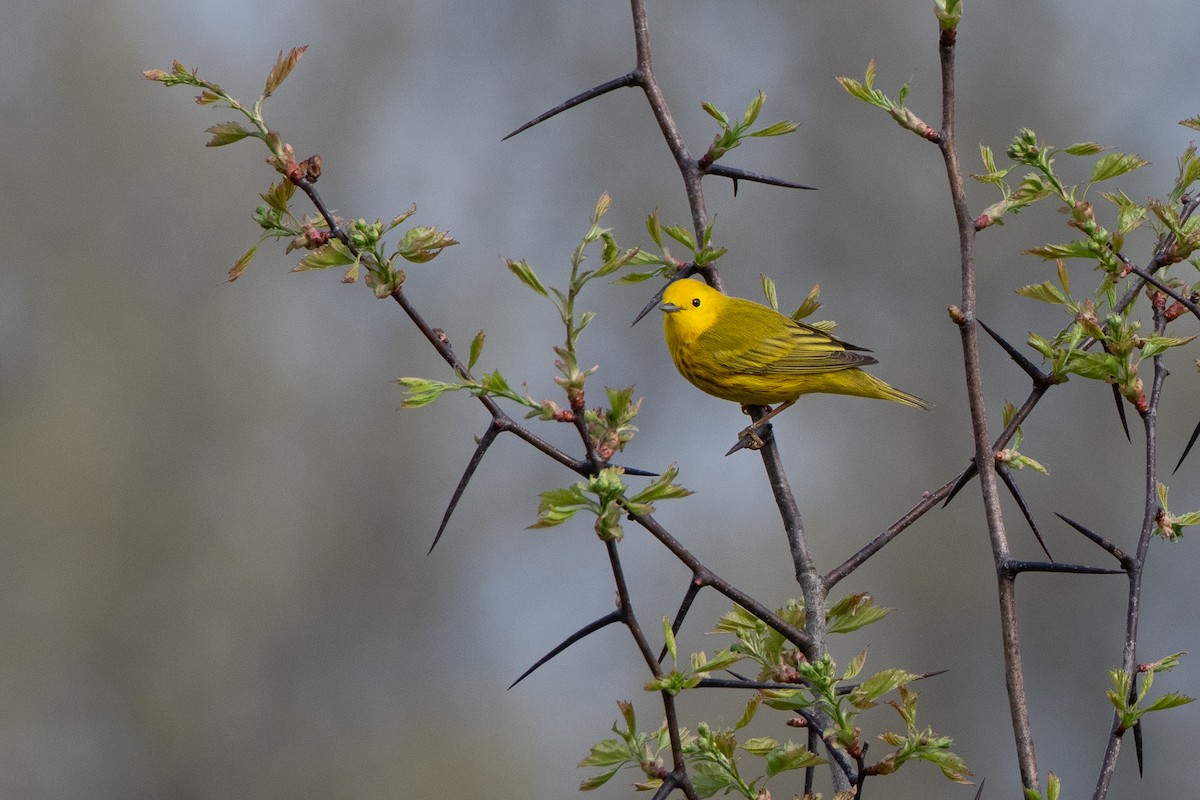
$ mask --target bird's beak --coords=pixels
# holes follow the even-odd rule
[[[662,311],[668,313],[673,313],[682,310],[682,308],[674,304],[670,303],[663,303],[657,307]]]

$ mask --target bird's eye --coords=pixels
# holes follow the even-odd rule
[[[701,305],[701,301],[700,298],[693,298],[692,303],[693,307],[697,307],[697,308]]]

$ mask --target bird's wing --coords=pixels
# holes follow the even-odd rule
[[[699,344],[730,371],[749,374],[787,373],[796,374],[814,374],[847,369],[877,363],[873,357],[863,354],[864,348],[848,344],[814,327],[793,321],[757,304],[748,303],[726,310],[721,329],[711,328],[703,334]],[[746,336],[748,331],[776,331],[774,336]],[[787,322],[781,331],[779,324],[780,317]]]

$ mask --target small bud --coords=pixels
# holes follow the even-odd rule
[[[434,328],[433,331],[434,334],[441,343],[448,346],[449,345],[449,341],[448,337],[442,329],[438,328]]]
[[[305,176],[308,181],[315,183],[320,177],[322,169],[322,158],[315,153],[303,162],[306,165]]]
[[[948,313],[951,320],[956,324],[960,326],[964,325],[966,322],[966,316],[957,305],[953,305],[948,308]]]

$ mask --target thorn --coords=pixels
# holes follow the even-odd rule
[[[1002,480],[1012,495],[1048,560],[1054,562],[1053,558],[1045,543],[1026,503],[1015,482],[1007,465],[999,464],[997,471]]]
[[[1116,558],[1127,572],[1131,570],[1136,566],[1134,559],[1102,536],[1094,532],[1085,526],[1057,512],[1054,512],[1059,518]]]
[[[1118,413],[1127,441],[1131,443],[1131,438],[1125,410],[1124,403],[1119,387],[1114,383],[1111,388]]]
[[[1136,757],[1139,771],[1139,777],[1143,777],[1143,729],[1141,723],[1141,718],[1133,725],[1133,733]],[[1130,686],[1129,699],[1130,705],[1136,700],[1137,694],[1138,673],[1135,670]]]
[[[442,519],[434,539],[427,553],[428,556],[437,544],[446,529],[449,520],[476,469],[481,461],[485,453],[501,431],[495,424],[490,424],[484,435],[479,439],[477,447],[470,460],[454,492]]]
[[[959,477],[953,488],[950,491],[941,508],[947,507],[957,494],[978,472],[977,466],[974,458],[972,458],[968,466]]]
[[[635,70],[620,77],[587,90],[554,107],[524,124],[515,130],[503,137],[502,141],[509,139],[526,130],[562,112],[582,103],[616,89],[630,86],[639,85],[641,78],[639,73]]]
[[[712,164],[705,169],[706,174],[715,175],[728,178],[733,182],[735,197],[737,192],[738,181],[743,180],[787,188],[807,190],[816,190],[816,187],[806,185],[740,169],[716,164]]]
[[[621,621],[622,617],[620,609],[614,609],[614,611],[583,627],[568,637],[534,664],[515,680],[508,688],[513,688],[537,669],[576,642],[612,623]]]
[[[631,324],[631,328],[640,321],[652,310],[658,307],[662,300],[663,295],[667,286],[676,281],[698,273],[699,270],[694,262],[692,262],[683,267],[673,278],[661,287],[655,294],[649,303],[640,311]]]
[[[1178,471],[1183,462],[1186,458],[1200,435],[1200,423],[1198,423],[1191,436],[1181,456],[1174,469],[1172,474]]]
[[[698,593],[704,584],[695,574],[690,581],[678,611],[672,623],[672,635],[678,635],[684,619]],[[665,643],[657,661],[661,664],[668,651]]]
[[[638,468],[626,467],[620,467],[626,475],[642,477],[660,477],[660,473],[655,472]]]
[[[980,800],[986,780],[986,778],[980,780],[980,783],[975,796],[973,800]]]
[[[1042,371],[1023,354],[981,320],[976,317],[976,321],[984,330],[1010,357],[1020,368],[1028,374],[1035,384],[1042,385],[1050,382],[1050,376]]]

